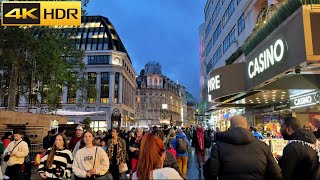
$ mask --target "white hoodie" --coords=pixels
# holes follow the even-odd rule
[[[109,168],[109,159],[105,151],[100,147],[95,146],[91,148],[82,147],[84,148],[78,150],[74,159],[73,166],[73,171],[76,176],[80,178],[85,178],[88,171],[94,168],[96,169],[96,174],[98,175],[102,175],[106,174]],[[96,151],[96,147],[97,149],[97,154]]]
[[[171,180],[169,179],[176,180],[183,180],[183,179],[176,170],[172,168],[167,167],[165,168],[164,168],[153,170],[153,178],[151,179],[160,179]],[[133,175],[132,180],[138,180],[136,172]]]

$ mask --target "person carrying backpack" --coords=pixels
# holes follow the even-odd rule
[[[188,154],[188,149],[190,146],[190,142],[187,138],[186,136],[181,129],[180,130],[179,128],[177,137],[172,141],[172,145],[176,151],[177,153],[177,160],[179,165],[180,171],[182,174],[185,179],[186,177],[187,168]]]

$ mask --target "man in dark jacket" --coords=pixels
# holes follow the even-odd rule
[[[248,129],[247,122],[245,118],[241,116],[235,116],[231,118],[231,129],[217,134],[216,144],[212,146],[211,155],[205,164],[203,172],[205,179],[218,179],[216,178],[227,180],[261,180],[270,179],[274,180],[281,179],[281,171],[273,156],[268,146],[263,142],[256,139]]]
[[[279,163],[282,171],[282,175],[284,180],[297,180],[302,179],[315,180],[320,178],[320,164],[318,155],[317,150],[319,153],[319,142],[311,131],[304,129],[302,129],[302,125],[300,124],[299,120],[293,117],[286,117],[284,121],[281,126],[281,133],[284,139],[289,141],[287,145],[283,151],[283,156],[280,158]]]
[[[315,127],[317,127],[317,131],[313,132],[317,139],[319,139],[320,137],[320,115],[315,115],[317,116],[314,116],[312,120]]]

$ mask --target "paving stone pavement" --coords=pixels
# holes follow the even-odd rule
[[[203,168],[199,169],[198,170],[198,165],[197,160],[196,153],[194,149],[195,148],[190,148],[189,151],[188,164],[187,175],[187,179],[193,180],[194,179],[204,180],[203,173]],[[210,152],[210,151],[208,148],[206,154],[206,159],[208,159]]]

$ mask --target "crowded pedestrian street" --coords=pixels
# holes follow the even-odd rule
[[[0,180],[100,180],[221,180],[320,180],[320,0],[103,0],[0,0]]]

